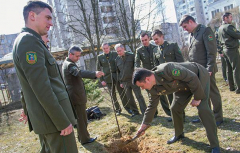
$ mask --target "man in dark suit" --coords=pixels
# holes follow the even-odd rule
[[[218,71],[216,62],[216,58],[217,48],[215,36],[213,32],[210,27],[205,27],[204,25],[198,24],[196,23],[194,18],[193,17],[188,15],[184,15],[180,21],[179,25],[186,31],[190,34],[189,37],[189,61],[198,63],[205,67],[208,71],[210,76],[210,99],[212,103],[213,107],[213,111],[214,113],[217,126],[219,126],[223,121],[223,117],[222,102],[220,93],[218,88],[216,84],[215,73]],[[198,120],[193,120],[193,123],[200,122],[199,118]]]
[[[81,55],[81,51],[82,51],[79,47],[75,46],[74,46],[70,48],[68,52],[68,56],[65,60],[62,67],[63,78],[66,84],[67,89],[72,103],[77,115],[77,124],[78,138],[79,142],[84,145],[85,144],[93,142],[98,138],[96,137],[91,139],[87,129],[87,119],[86,108],[87,98],[84,86],[84,82],[83,82],[82,78],[88,78],[93,79],[98,78],[104,75],[104,73],[100,71],[93,71],[81,70],[76,64],[76,63],[79,59]]]

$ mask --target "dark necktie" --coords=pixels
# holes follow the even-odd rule
[[[109,59],[109,54],[105,54],[106,58]]]

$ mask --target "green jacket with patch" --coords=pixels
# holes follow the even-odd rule
[[[233,25],[224,23],[224,24],[221,25],[218,31],[219,40],[223,46],[223,48],[231,49],[235,49],[239,48],[239,45],[240,33]]]
[[[155,61],[155,55],[157,52],[157,46],[156,46],[152,44],[151,44],[147,47],[149,47],[149,52],[145,49],[147,48],[143,46],[139,47],[136,51],[135,60],[135,67],[141,67],[141,63],[142,63],[142,67],[147,69],[150,70],[154,68],[156,62]]]
[[[159,65],[163,63],[170,62],[184,62],[184,59],[179,48],[177,43],[170,43],[166,41],[164,41],[163,45],[157,47],[157,50],[158,48],[156,55],[155,53],[156,59],[155,61],[158,62],[154,64],[156,65]],[[163,46],[163,49],[161,49],[161,46]]]
[[[13,60],[15,67],[22,89],[24,97],[25,106],[24,110],[27,114],[29,121],[29,123],[36,134],[45,134],[57,132],[67,128],[70,124],[75,125],[76,121],[70,101],[68,94],[66,89],[58,66],[56,61],[46,47],[43,42],[40,35],[32,29],[28,28],[23,28],[22,32],[19,34],[14,43],[13,52]]]
[[[118,56],[116,52],[114,52],[110,51],[108,55],[108,60],[105,54],[103,53],[99,55],[98,54],[97,61],[97,70],[100,71],[104,72],[104,76],[100,78],[101,81],[105,81],[107,83],[111,83],[114,81],[111,79],[117,80],[116,69],[115,60],[117,56]]]
[[[210,27],[206,27],[203,25],[199,24],[196,28],[194,32],[193,31],[193,36],[189,35],[189,61],[191,62],[195,62],[200,64],[203,66],[210,72],[216,73],[217,71],[216,58],[217,48],[215,36],[213,32]]]
[[[150,124],[152,120],[157,109],[157,105],[159,104],[159,96],[162,95],[166,95],[180,91],[181,92],[191,92],[193,95],[195,100],[199,100],[204,99],[206,95],[205,96],[204,90],[207,84],[208,79],[209,81],[209,76],[208,72],[204,67],[199,64],[192,62],[185,62],[181,63],[167,62],[169,63],[164,63],[154,68],[153,72],[156,80],[156,85],[153,86],[151,90],[149,90],[150,94],[151,94],[149,103],[150,103],[147,108],[144,115],[143,122],[145,124]],[[187,99],[181,99],[181,97],[178,97],[177,102],[181,103],[185,101]]]

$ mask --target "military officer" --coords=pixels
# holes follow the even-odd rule
[[[140,66],[149,70],[153,69],[155,65],[153,64],[157,63],[155,61],[155,53],[157,53],[157,46],[156,46],[150,43],[150,38],[148,34],[146,33],[142,33],[140,37],[142,45],[141,47],[137,48],[135,56],[135,66],[136,68],[140,67]],[[161,103],[164,110],[168,115],[172,113],[170,113],[169,105],[166,103]],[[157,109],[156,112],[155,117],[157,117],[158,111]],[[148,92],[148,97],[150,97],[150,95]]]
[[[23,104],[24,113],[27,117],[30,130],[39,135],[40,143],[42,147],[40,152],[47,152],[58,153],[71,152],[76,153],[78,152],[73,130],[73,125],[75,125],[76,121],[70,101],[56,61],[50,53],[42,41],[41,36],[45,35],[52,25],[52,8],[46,3],[39,1],[29,1],[23,10],[23,14],[25,22],[25,27],[15,40],[13,50],[13,60],[15,67],[22,89],[24,97]]]
[[[76,64],[76,63],[79,59],[81,55],[81,48],[80,48],[76,46],[72,46],[69,50],[68,52],[68,56],[63,63],[62,69],[63,77],[64,80],[72,103],[77,115],[77,123],[78,139],[79,141],[82,145],[93,142],[97,139],[97,137],[93,138],[91,138],[87,129],[87,119],[86,108],[87,98],[84,86],[84,82],[83,82],[82,78],[89,78],[91,79],[100,78],[104,73],[100,71],[94,71],[80,70],[80,69]]]
[[[183,138],[184,138],[183,127],[183,113],[185,108],[190,101],[193,96],[191,104],[193,107],[197,107],[199,116],[206,130],[207,135],[213,153],[220,153],[219,143],[217,135],[217,131],[216,124],[213,113],[210,108],[208,102],[210,85],[208,71],[204,67],[199,64],[186,62],[187,63],[182,63],[168,62],[158,66],[152,71],[146,69],[140,68],[135,70],[133,74],[133,84],[135,84],[143,89],[147,89],[150,90],[152,96],[149,104],[145,113],[142,124],[136,135],[143,134],[147,126],[149,126],[153,118],[155,110],[157,109],[159,95],[163,95],[173,93],[174,97],[173,101],[171,105],[171,110],[175,132],[175,136],[170,139],[167,143],[171,144]]]
[[[220,27],[218,32],[219,38],[220,41],[223,46],[223,51],[226,56],[227,67],[228,71],[228,79],[229,83],[230,91],[234,91],[237,93],[235,94],[240,94],[240,63],[239,46],[240,32],[236,30],[236,29],[232,24],[231,26],[232,20],[232,14],[228,12],[226,12],[223,16],[223,22],[224,22]],[[235,87],[236,85],[236,89]]]
[[[198,63],[205,67],[208,71],[210,76],[210,99],[212,103],[213,107],[213,111],[214,113],[217,126],[219,126],[223,121],[223,116],[222,103],[221,96],[219,92],[219,90],[216,84],[215,73],[218,71],[216,61],[216,55],[217,51],[216,40],[213,32],[210,27],[205,27],[204,25],[198,24],[196,23],[194,18],[193,17],[188,15],[184,15],[181,19],[179,25],[186,31],[190,34],[189,37],[189,61]],[[199,118],[198,120],[193,120],[193,124],[194,123],[200,122]]]
[[[105,75],[102,77],[100,79],[102,86],[107,86],[110,92],[110,97],[111,95],[114,102],[114,104],[116,111],[117,115],[120,115],[121,111],[121,108],[117,99],[116,94],[116,87],[122,101],[123,106],[125,106],[127,103],[127,98],[124,94],[124,92],[120,85],[119,81],[117,81],[116,67],[115,62],[116,57],[118,56],[116,52],[112,52],[110,51],[110,47],[108,43],[103,43],[101,47],[102,47],[103,53],[97,56],[97,70],[100,71],[102,70],[103,71]],[[132,114],[131,110],[126,107],[124,107],[127,111],[128,113]]]
[[[156,56],[155,65],[159,65],[168,62],[184,62],[184,59],[179,48],[177,43],[171,43],[167,41],[164,40],[164,36],[162,32],[159,30],[157,29],[153,31],[152,36],[153,39],[155,43],[158,47],[156,48],[158,49],[156,54],[154,55]],[[173,99],[173,95],[171,94],[169,95],[161,95],[160,98],[161,104],[164,104],[169,103],[170,106],[171,104]],[[168,110],[169,107],[165,108],[166,107],[163,107],[166,113],[170,113]],[[167,120],[171,122],[171,118]],[[172,114],[168,114],[169,116]],[[166,105],[161,105],[164,106]]]
[[[118,78],[119,79],[121,83],[121,87],[125,89],[125,90],[129,105],[131,108],[132,112],[132,116],[138,115],[139,114],[138,109],[135,102],[132,91],[134,91],[136,97],[139,103],[140,109],[143,115],[146,109],[146,104],[141,92],[140,88],[135,85],[134,85],[131,83],[133,71],[134,71],[134,54],[130,53],[131,52],[126,52],[124,46],[121,44],[117,44],[115,45],[115,49],[117,52],[118,56],[116,59],[116,63]]]

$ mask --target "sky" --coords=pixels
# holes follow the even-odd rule
[[[18,33],[20,32],[22,27],[24,27],[24,22],[22,13],[23,9],[23,8],[26,4],[28,0],[0,0],[0,22],[1,20],[0,27],[0,34],[13,34]],[[176,22],[175,11],[173,11],[174,9],[173,0],[164,0],[166,1],[165,6],[166,4],[166,14],[169,20],[167,21],[170,22]],[[42,1],[47,2],[47,0],[44,0]],[[136,0],[139,1],[143,1],[141,0]],[[144,0],[145,2],[147,1],[145,0]]]

